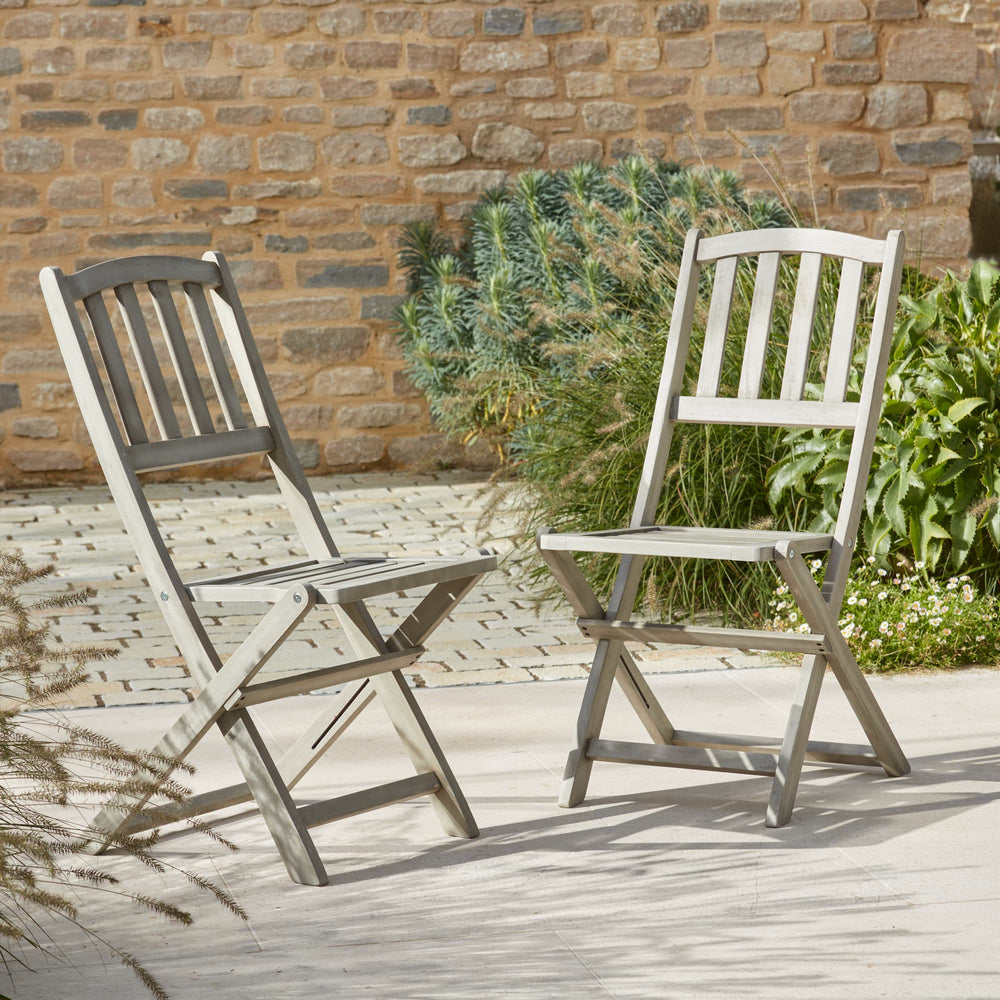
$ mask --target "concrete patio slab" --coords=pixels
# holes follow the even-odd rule
[[[1000,995],[1000,857],[996,837],[1000,815],[1000,673],[969,671],[929,676],[875,677],[871,682],[914,768],[900,779],[825,767],[806,768],[792,824],[776,831],[763,826],[768,779],[598,763],[587,803],[562,811],[554,803],[583,685],[576,680],[426,690],[417,694],[461,781],[483,832],[477,841],[444,838],[427,803],[416,800],[314,830],[332,884],[318,889],[290,884],[258,815],[238,808],[216,826],[242,848],[235,856],[195,832],[173,828],[156,847],[156,857],[218,880],[232,891],[250,915],[246,924],[174,878],[169,885],[114,855],[103,859],[139,889],[163,893],[195,914],[193,928],[173,928],[114,899],[82,899],[84,921],[145,961],[175,997],[187,1000],[295,1000],[303,998],[586,1000],[799,999],[994,1000]],[[794,670],[763,667],[657,675],[650,684],[677,723],[689,728],[778,733],[796,681]],[[62,932],[59,938],[75,968],[40,961],[37,974],[17,973],[12,990],[18,1000],[132,1000],[146,995],[130,975]],[[409,772],[380,712],[369,711],[298,790],[305,801]],[[176,705],[73,713],[123,741],[142,746],[173,721]],[[278,745],[285,746],[325,699],[314,697],[283,702],[259,717]],[[829,676],[814,729],[817,738],[857,740],[853,717]],[[198,747],[196,789],[231,778],[229,755],[214,737]],[[629,711],[616,696],[604,731],[611,738],[638,736]]]

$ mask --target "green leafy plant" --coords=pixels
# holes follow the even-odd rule
[[[966,281],[949,276],[921,298],[901,297],[900,320],[894,338],[883,413],[875,445],[872,473],[867,487],[862,538],[865,552],[875,557],[884,568],[895,562],[926,564],[930,572],[967,572],[981,589],[993,590],[1000,579],[1000,370],[998,322],[1000,318],[1000,273],[986,263],[977,261]],[[771,502],[777,505],[786,493],[796,497],[811,527],[824,531],[836,513],[831,497],[816,490],[816,485],[843,475],[849,441],[845,433],[793,431],[785,437],[794,452],[769,472]]]
[[[113,655],[114,651],[102,646],[57,647],[51,640],[50,614],[81,603],[90,593],[72,590],[39,595],[54,567],[31,568],[19,554],[0,553],[0,861],[0,962],[9,973],[17,967],[32,969],[34,956],[59,957],[60,949],[51,921],[62,921],[84,935],[100,951],[114,957],[131,970],[154,997],[167,1000],[165,989],[139,960],[87,924],[84,899],[91,893],[110,894],[183,926],[192,923],[190,914],[175,904],[129,888],[115,867],[98,865],[82,852],[88,841],[79,808],[81,798],[122,802],[157,795],[178,803],[190,791],[166,776],[179,762],[150,753],[132,752],[53,709],[88,678],[88,663]],[[113,837],[111,843],[142,868],[178,876],[209,892],[231,912],[245,918],[243,911],[228,893],[196,874],[165,864],[150,853],[159,831],[145,835]],[[156,816],[151,808],[142,815]]]
[[[851,573],[839,624],[858,663],[865,669],[878,672],[956,667],[974,663],[996,663],[1000,658],[1000,607],[995,597],[978,592],[967,574],[940,581],[926,575],[926,566],[920,561],[912,570],[903,564],[887,570],[871,555]],[[781,631],[810,632],[788,595],[788,587],[780,585],[769,602],[772,616],[769,626]],[[818,580],[823,563],[817,558],[811,565]]]

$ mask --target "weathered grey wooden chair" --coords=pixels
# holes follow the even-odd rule
[[[880,412],[902,267],[903,236],[894,230],[884,242],[827,231],[780,229],[704,237],[695,229],[687,235],[649,441],[630,526],[621,530],[561,534],[544,528],[536,538],[540,552],[579,617],[578,626],[597,646],[578,721],[577,744],[567,763],[560,805],[576,806],[585,796],[594,760],[775,775],[765,821],[772,828],[789,822],[804,760],[879,767],[894,777],[910,769],[838,626]],[[838,519],[832,533],[660,526],[654,523],[676,422],[854,429]],[[675,730],[623,644],[624,640],[791,651],[803,655],[803,666],[783,739]],[[775,564],[808,623],[810,634],[702,627],[631,621],[643,565],[651,557],[715,559]],[[782,256],[798,256],[799,266],[779,398],[761,398],[762,375],[772,330],[772,314]],[[827,664],[839,681],[871,745],[845,745],[809,741],[809,732]],[[843,261],[821,400],[803,399],[813,340],[814,317],[824,257]],[[727,339],[737,271],[746,257],[757,261],[736,397],[720,395],[720,376]],[[846,400],[865,271],[870,264],[880,272],[860,399]],[[619,682],[654,743],[615,742],[599,738],[613,678]],[[698,286],[704,267],[714,264],[714,279],[695,394],[683,394]],[[608,605],[603,607],[572,556],[573,552],[618,554],[622,557]],[[828,553],[822,587],[817,589],[803,556]],[[729,346],[740,357],[740,339]]]
[[[79,405],[109,486],[158,603],[184,659],[202,690],[155,747],[161,753],[183,759],[214,724],[219,727],[245,778],[245,783],[192,797],[176,819],[255,799],[293,881],[322,886],[328,878],[307,828],[393,802],[430,794],[445,832],[471,838],[479,833],[464,797],[401,672],[421,655],[425,640],[496,561],[486,550],[455,558],[348,558],[340,556],[307,483],[280,415],[227,264],[220,253],[207,253],[202,259],[148,256],[99,263],[68,277],[54,267],[40,273],[44,295]],[[139,481],[142,473],[256,455],[266,456],[307,556],[294,564],[185,582],[175,567]],[[295,807],[289,791],[377,694],[417,772],[415,776],[326,801]],[[254,684],[254,677],[315,605],[333,607],[356,660]],[[273,760],[248,710],[253,705],[353,681],[277,763]],[[263,602],[272,606],[224,665],[195,609],[196,602]],[[392,634],[382,636],[365,606],[366,599],[426,586],[430,590]],[[106,808],[90,827],[96,838],[143,829],[123,811]],[[104,293],[116,298],[130,348],[117,336]],[[159,321],[166,349],[161,352],[149,333],[142,300]],[[185,299],[195,337],[187,337],[173,295]],[[151,436],[144,413],[149,405],[159,434]],[[171,381],[185,408],[176,413],[171,397]],[[231,359],[227,358],[213,318],[213,307]]]

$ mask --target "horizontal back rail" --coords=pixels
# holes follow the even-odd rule
[[[133,469],[138,473],[164,470],[195,464],[201,464],[225,460],[236,460],[256,455],[268,454],[275,447],[270,429],[266,427],[253,427],[192,437],[139,444],[126,448],[126,455]]]
[[[700,239],[697,250],[697,263],[702,264],[733,256],[753,256],[773,252],[789,255],[809,253],[820,253],[827,256],[853,259],[866,263],[879,265],[883,263],[886,249],[884,241],[837,232],[792,228],[774,229],[732,233]]]
[[[90,266],[63,278],[71,296],[75,299],[84,298],[102,290],[125,284],[144,283],[152,280],[184,282],[191,281],[216,288],[221,282],[219,268],[212,262],[194,258],[152,255],[107,261]]]
[[[820,402],[808,400],[785,400],[676,396],[672,402],[670,416],[673,421],[713,424],[756,425],[781,427],[856,428],[860,407],[855,402]]]

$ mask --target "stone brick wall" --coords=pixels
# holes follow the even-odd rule
[[[740,169],[751,187],[766,189],[778,175],[801,207],[835,228],[877,235],[902,222],[925,257],[962,258],[968,246],[970,88],[976,79],[976,40],[961,11],[912,0],[677,0],[663,3],[469,2],[342,0],[161,0],[0,0],[0,341],[0,478],[10,485],[98,477],[41,304],[35,278],[40,265],[57,264],[70,271],[100,259],[142,252],[197,254],[214,247],[229,255],[304,464],[315,471],[414,465],[425,458],[463,460],[430,427],[425,404],[404,377],[389,320],[403,285],[394,264],[394,233],[400,222],[437,217],[452,225],[478,193],[519,170],[616,157],[637,150]]]

